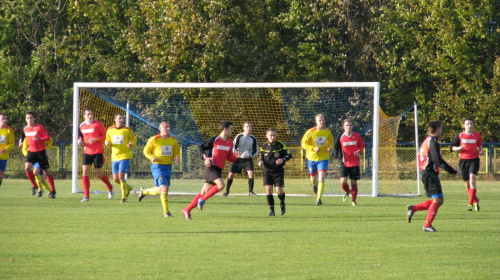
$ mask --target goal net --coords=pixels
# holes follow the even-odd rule
[[[354,130],[361,134],[366,144],[366,149],[361,161],[362,179],[358,182],[360,195],[401,194],[413,193],[402,184],[394,183],[398,179],[397,166],[396,143],[400,117],[390,117],[384,114],[379,107],[379,83],[74,83],[74,123],[73,146],[77,147],[77,133],[79,124],[83,121],[82,111],[86,108],[92,109],[95,117],[107,127],[114,125],[113,116],[119,111],[127,116],[127,124],[134,132],[138,140],[137,147],[133,148],[134,158],[131,162],[130,184],[134,186],[151,186],[150,163],[141,152],[147,140],[158,133],[158,124],[163,120],[168,120],[171,126],[171,134],[177,138],[181,147],[181,162],[173,165],[172,192],[197,192],[204,181],[204,167],[196,147],[208,138],[219,134],[218,125],[222,120],[232,121],[234,125],[233,137],[242,131],[242,125],[246,120],[252,124],[252,133],[261,145],[266,141],[265,134],[268,127],[276,127],[278,139],[286,144],[294,158],[285,165],[285,178],[287,193],[311,194],[305,153],[300,147],[300,140],[305,131],[315,125],[314,118],[316,114],[325,114],[326,124],[335,138],[342,134],[343,119],[353,119]],[[338,160],[331,158],[325,185],[325,195],[340,195],[341,191],[338,180]],[[72,149],[73,192],[77,192],[82,188],[78,180],[81,176],[81,149]],[[257,192],[263,192],[260,169],[255,158],[255,188]],[[107,174],[111,174],[110,149],[105,148],[106,165],[102,168]],[[246,173],[235,177],[234,184],[239,181],[242,185],[246,184]],[[234,192],[245,192],[246,188],[233,187]],[[101,184],[95,181],[91,187],[98,189]],[[223,174],[224,179],[227,174],[228,164]]]

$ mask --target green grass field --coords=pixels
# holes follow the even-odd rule
[[[58,196],[54,199],[31,197],[28,180],[5,179],[0,189],[0,279],[298,279],[500,279],[500,215],[498,182],[478,182],[481,212],[466,212],[467,196],[461,181],[443,181],[445,200],[433,225],[438,229],[439,233],[423,233],[422,226],[427,212],[417,212],[409,225],[405,219],[405,205],[422,202],[425,197],[403,198],[382,198],[358,197],[358,208],[342,202],[341,197],[325,197],[323,206],[317,207],[313,196],[290,196],[286,198],[288,212],[283,216],[269,217],[265,196],[250,197],[244,195],[224,197],[216,196],[208,200],[203,211],[194,208],[192,221],[186,221],[180,212],[191,200],[192,196],[171,195],[169,205],[174,218],[163,218],[159,197],[146,197],[140,204],[133,195],[128,203],[119,204],[119,194],[109,201],[106,194],[92,194],[90,203],[80,204],[82,194],[71,194],[70,180],[56,181]],[[245,179],[235,179],[238,184],[244,185]]]

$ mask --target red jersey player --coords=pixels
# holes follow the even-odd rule
[[[445,170],[451,174],[456,174],[460,175],[460,171],[455,169],[452,167],[442,159],[439,143],[437,141],[442,132],[442,123],[438,120],[429,122],[428,129],[429,134],[420,147],[418,158],[418,164],[421,171],[421,180],[423,181],[426,194],[430,199],[416,205],[407,205],[407,221],[410,223],[415,212],[426,210],[428,211],[426,220],[423,227],[423,231],[428,232],[438,232],[432,225],[432,223],[436,216],[439,208],[444,202],[444,197],[441,184],[439,177],[440,168]]]
[[[479,155],[484,155],[484,151],[482,145],[482,140],[481,135],[477,132],[472,130],[473,126],[473,121],[470,119],[465,119],[463,125],[464,131],[456,136],[451,144],[450,151],[459,151],[459,166],[462,174],[462,178],[469,194],[468,211],[472,211],[474,204],[474,211],[480,211],[479,200],[476,195],[477,190],[476,185],[476,177],[477,177],[480,165]]]
[[[35,123],[35,116],[33,112],[26,112],[26,118],[27,126],[23,130],[25,136],[28,143],[28,152],[26,156],[25,170],[28,178],[34,187],[36,184],[35,175],[33,171],[33,165],[38,162],[46,177],[51,189],[49,197],[55,200],[56,196],[56,192],[54,182],[54,177],[49,168],[49,164],[47,152],[45,151],[46,146],[45,142],[50,140],[49,134],[43,126]]]
[[[110,199],[114,196],[113,187],[110,182],[108,177],[102,172],[102,167],[105,161],[104,155],[103,142],[106,137],[106,131],[103,124],[93,118],[93,112],[90,108],[83,111],[85,121],[80,124],[79,133],[78,146],[84,146],[82,161],[82,171],[83,169],[82,181],[84,192],[84,197],[81,202],[89,202],[89,197],[90,181],[89,177],[90,173],[91,165],[94,164],[95,173],[96,177],[106,184],[109,192],[108,197]]]
[[[352,205],[356,207],[357,203],[356,200],[358,191],[357,182],[360,178],[360,160],[359,158],[363,153],[365,146],[364,142],[360,134],[353,132],[353,125],[351,119],[346,119],[343,124],[344,132],[341,136],[336,139],[334,146],[334,157],[336,158],[340,157],[340,167],[339,171],[340,177],[340,183],[342,188],[346,193],[343,198],[344,203],[347,201],[347,197],[351,194],[352,200]],[[351,180],[351,190],[347,181],[347,180],[348,176]]]
[[[218,136],[209,139],[198,147],[204,161],[206,179],[201,192],[196,195],[191,202],[182,212],[186,219],[190,220],[191,216],[190,211],[197,206],[202,210],[206,200],[225,188],[224,180],[222,178],[222,170],[224,169],[226,160],[233,162],[235,162],[240,155],[240,151],[233,155],[233,141],[229,138],[233,131],[233,123],[228,121],[222,121],[219,127],[220,133]]]

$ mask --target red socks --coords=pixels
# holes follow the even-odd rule
[[[104,174],[101,178],[100,177],[101,181],[105,183],[108,189],[108,191],[111,191],[113,188],[107,176],[105,175]]]
[[[47,180],[51,188],[51,192],[54,192],[55,191],[54,176],[55,175],[51,174],[46,176],[47,178]]]
[[[212,185],[212,186],[208,191],[202,198],[202,199],[206,201],[207,200],[214,195],[219,192],[219,190],[217,186],[218,185]]]
[[[347,193],[345,194],[350,194],[351,190],[350,192],[349,186],[346,182],[345,184],[341,184],[342,189]]]
[[[84,195],[86,198],[89,198],[89,194],[90,182],[89,176],[83,176],[82,179],[82,183],[83,187]]]
[[[434,200],[428,200],[413,206],[413,208],[412,208],[414,212],[425,210],[428,210],[430,206],[433,201]]]
[[[189,213],[193,208],[197,207],[199,198],[203,197],[202,196],[201,193],[198,193],[193,199],[192,201],[184,210]]]
[[[440,206],[439,204],[432,202],[428,209],[428,212],[425,224],[424,223],[424,227],[428,227],[431,226],[433,221],[437,214],[438,210]]]
[[[36,188],[37,186],[34,173],[32,172],[34,171],[28,171],[26,172],[27,176],[27,177],[32,184],[33,188]]]
[[[478,199],[476,195],[477,191],[477,189],[469,188],[468,191],[469,196],[469,200],[468,205],[472,205],[473,203],[477,203],[478,201]]]
[[[352,202],[356,202],[357,195],[358,191],[358,189],[357,185],[353,185],[352,188],[351,192]]]

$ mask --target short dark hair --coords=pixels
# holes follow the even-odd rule
[[[4,116],[7,117],[7,114],[3,113],[0,113],[0,116]]]
[[[469,121],[473,122],[473,120],[469,118],[465,118],[463,121],[463,123],[464,125],[466,121]]]
[[[29,111],[25,114],[28,115],[32,115],[33,118],[36,118],[35,113],[31,111]]]
[[[81,112],[86,113],[84,112],[89,111],[93,113],[93,110],[89,108],[86,108]]]
[[[273,127],[269,127],[267,130],[267,132],[272,131],[272,132],[276,132],[276,129]]]
[[[233,123],[229,121],[222,121],[219,126],[219,130],[222,132],[224,129],[228,129],[231,126],[233,126]]]
[[[429,134],[432,134],[436,132],[438,128],[441,128],[442,126],[442,122],[438,120],[431,120],[428,126],[428,130]]]
[[[118,115],[124,116],[124,114],[120,112],[119,112],[115,113],[114,119],[115,117],[115,120]]]

